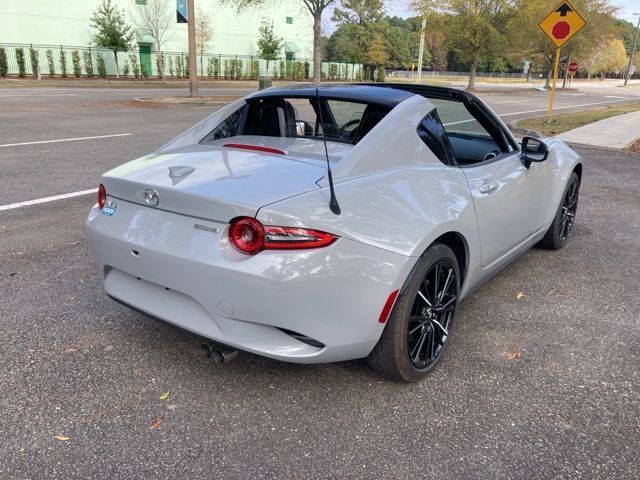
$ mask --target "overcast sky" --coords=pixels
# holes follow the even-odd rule
[[[640,13],[640,0],[612,0],[611,3],[620,7],[617,17],[636,23],[638,18],[633,16],[634,11]],[[392,16],[397,15],[403,17],[407,17],[416,15],[408,7],[410,0],[389,0],[388,2],[387,13]]]

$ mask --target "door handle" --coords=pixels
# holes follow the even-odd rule
[[[495,182],[491,181],[483,184],[479,187],[479,192],[485,194],[491,193],[491,192],[495,191],[498,187],[498,186],[497,182]]]

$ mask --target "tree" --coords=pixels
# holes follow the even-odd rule
[[[199,7],[198,7],[195,26],[196,47],[200,56],[200,66],[201,74],[204,75],[203,64],[203,60],[202,58],[208,47],[209,42],[212,40],[213,36],[212,16]]]
[[[169,33],[175,21],[175,12],[173,4],[168,0],[147,0],[146,4],[137,4],[134,16],[134,23],[141,34],[151,36],[156,44],[157,53],[162,59],[162,49],[165,42],[170,38]],[[164,78],[164,67],[159,72],[161,78]]]
[[[388,60],[388,56],[385,44],[381,34],[376,34],[371,42],[367,51],[367,59],[370,63],[375,65],[378,70],[378,80],[380,77],[380,69],[384,69],[384,66]],[[384,75],[382,75],[382,81],[384,81]]]
[[[94,37],[94,41],[97,46],[111,50],[114,54],[116,69],[116,78],[119,78],[119,70],[117,53],[120,51],[126,51],[130,49],[133,40],[134,34],[130,27],[126,23],[124,17],[124,11],[119,11],[111,2],[111,0],[102,0],[91,18],[91,25],[97,32]]]
[[[381,21],[384,16],[384,4],[383,0],[342,0],[341,4],[342,8],[335,8],[333,12],[332,20],[336,22],[340,25],[351,24],[355,24],[365,26]]]
[[[326,58],[330,60],[345,61],[352,64],[352,77],[355,70],[355,63],[359,64],[365,62],[368,43],[368,36],[367,29],[361,25],[349,23],[339,26],[328,40],[326,46],[327,54]]]
[[[607,41],[602,42],[595,46],[590,53],[583,57],[579,57],[578,61],[588,73],[589,79],[593,74],[613,72],[618,73],[624,70],[627,65],[628,59],[623,41],[617,38],[614,38]]]
[[[313,57],[314,61],[313,70],[313,80],[314,84],[319,84],[321,77],[322,25],[322,15],[325,9],[335,3],[335,0],[298,0],[301,4],[311,15],[313,19]],[[276,0],[223,0],[223,2],[233,4],[239,9],[262,6],[268,2],[273,2]]]
[[[283,43],[283,39],[279,37],[275,36],[273,24],[269,22],[264,21],[259,29],[259,37],[257,42],[258,48],[258,56],[267,61],[266,69],[268,74],[269,68],[269,62],[278,59]]]

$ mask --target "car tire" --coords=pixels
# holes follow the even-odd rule
[[[433,244],[423,255],[398,297],[380,339],[368,358],[369,364],[378,372],[386,377],[405,382],[417,382],[431,372],[441,359],[452,331],[459,301],[460,281],[459,267],[455,254],[448,246],[441,244]]]
[[[565,188],[561,201],[553,221],[551,225],[543,238],[539,243],[541,247],[552,250],[557,250],[563,247],[567,242],[574,222],[577,209],[579,196],[580,180],[577,174],[573,171]]]

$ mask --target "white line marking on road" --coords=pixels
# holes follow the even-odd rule
[[[558,107],[554,107],[554,110],[585,107],[586,106],[601,105],[606,104],[619,103],[619,101],[609,101],[607,102],[599,102],[582,104],[566,106]],[[518,115],[533,113],[546,112],[548,109],[540,109],[536,110],[507,113],[498,115],[501,117],[507,116]]]
[[[626,100],[627,99],[632,99],[628,97],[627,97],[612,95],[607,95],[602,98],[609,98],[622,99]]]
[[[96,188],[92,189],[80,191],[37,199],[5,205],[0,205],[0,211],[5,211],[38,204],[47,203],[59,200],[71,198],[85,195],[94,194],[98,191]]]
[[[509,101],[497,102],[495,102],[496,105],[500,105],[518,103],[535,102],[539,102],[540,98],[539,97],[526,100],[525,99]]]
[[[109,138],[126,136],[130,136],[130,133],[122,133],[120,134],[114,134],[97,136],[93,136],[72,138],[48,140],[28,142],[8,144],[4,144],[0,145],[0,148],[9,147],[30,145],[52,143],[66,142],[86,140],[94,139]]]
[[[57,93],[53,94],[0,94],[0,97],[37,97],[62,96],[78,96],[78,94],[72,93]]]

